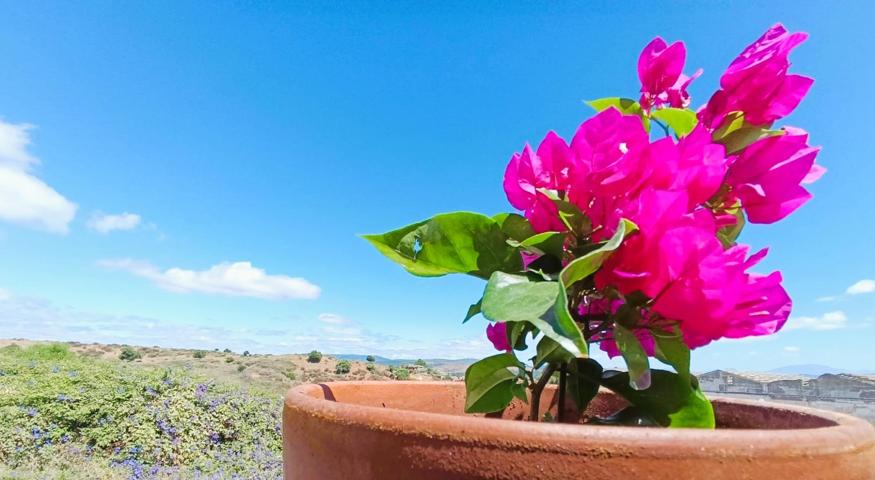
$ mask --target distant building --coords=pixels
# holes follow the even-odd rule
[[[702,390],[708,392],[765,396],[778,400],[821,401],[845,401],[875,403],[875,377],[849,374],[825,374],[815,378],[802,375],[789,375],[749,372],[741,372],[716,370],[697,376]]]
[[[824,374],[816,379],[817,387],[819,394],[819,399],[824,400],[853,400],[862,401],[866,403],[875,403],[875,378],[869,376],[845,374]]]

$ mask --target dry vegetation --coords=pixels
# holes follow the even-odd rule
[[[242,387],[254,387],[267,392],[282,394],[291,387],[303,383],[360,380],[391,380],[397,377],[387,365],[374,364],[369,368],[368,362],[350,361],[350,372],[346,374],[336,374],[338,359],[325,354],[319,363],[308,363],[306,354],[267,355],[247,354],[240,352],[211,351],[131,346],[141,356],[129,363],[152,367],[183,368],[198,376],[209,378],[219,382]],[[92,344],[69,342],[70,351],[86,357],[118,362],[124,345],[115,344]],[[443,369],[436,370],[429,368],[410,368],[409,380],[449,380]],[[12,340],[0,340],[0,348],[13,344],[24,347],[37,343],[48,343],[16,339]],[[202,358],[196,358],[196,352],[202,352]]]

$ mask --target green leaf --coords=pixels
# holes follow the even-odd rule
[[[650,330],[655,342],[655,347],[654,352],[657,359],[664,363],[672,366],[679,375],[683,381],[690,382],[690,365],[691,357],[689,348],[683,340],[683,338],[678,328],[674,328],[674,332],[667,332],[655,330]]]
[[[564,246],[566,239],[566,233],[549,231],[534,235],[520,242],[519,246],[526,250],[535,250],[540,253],[544,253],[552,255],[559,259],[563,258],[564,250]]]
[[[688,109],[670,108],[664,108],[652,112],[651,116],[666,123],[676,134],[679,138],[685,136],[691,132],[699,122],[696,113],[692,110]]]
[[[481,313],[482,298],[475,303],[469,306],[467,313],[463,321],[463,324],[467,322],[472,318],[477,315]]]
[[[715,428],[715,421],[712,406],[697,385],[683,379],[675,373],[663,370],[651,370],[651,386],[644,390],[636,390],[630,386],[629,374],[625,372],[607,371],[602,375],[601,384],[619,394],[632,404],[644,410],[662,425],[672,427]]]
[[[733,215],[736,219],[736,223],[733,225],[720,228],[717,232],[717,236],[724,248],[729,248],[735,245],[738,238],[746,223],[746,220],[739,201],[734,207],[726,210],[726,213]]]
[[[576,359],[568,364],[567,393],[573,399],[579,411],[584,411],[586,407],[599,391],[599,380],[602,374],[602,368],[600,364],[594,360],[590,359]]]
[[[488,413],[502,410],[509,404],[513,397],[517,375],[508,369],[515,367],[521,369],[521,364],[513,355],[506,353],[501,353],[481,360],[469,366],[465,373],[466,397],[465,413]]]
[[[487,319],[499,322],[528,322],[576,356],[583,357],[586,353],[586,343],[578,326],[572,321],[570,325],[558,322],[553,310],[559,295],[559,286],[558,282],[533,281],[527,276],[509,274],[502,272],[495,272],[489,280],[483,295],[482,313]]]
[[[516,383],[512,385],[512,390],[513,396],[519,399],[524,403],[528,404],[528,399],[526,391],[526,386],[521,383]]]
[[[418,276],[439,276],[451,273],[465,273],[487,279],[494,271],[518,271],[523,268],[518,249],[507,244],[508,235],[503,232],[499,223],[487,216],[468,212],[457,212],[437,215],[431,219],[413,224],[384,234],[362,236],[384,255],[399,264],[411,273]]]
[[[592,225],[590,219],[574,204],[565,200],[554,200],[561,220],[569,230],[579,236],[585,236],[590,234],[592,230]]]
[[[737,153],[753,143],[763,138],[784,134],[784,130],[773,130],[769,129],[769,125],[753,125],[746,122],[742,112],[731,112],[726,118],[721,125],[712,135],[713,142],[725,145],[726,154],[730,154]]]
[[[566,363],[572,360],[574,356],[566,350],[558,343],[547,336],[543,336],[536,346],[536,355],[534,361],[534,367],[538,368],[547,363]]]
[[[614,235],[600,247],[578,258],[571,262],[565,267],[560,275],[561,283],[566,287],[589,276],[597,271],[605,260],[619,247],[625,237],[637,230],[637,226],[632,222],[622,218]]]
[[[643,390],[649,388],[651,380],[648,355],[647,354],[634,332],[618,324],[614,324],[614,338],[618,348],[623,356],[629,372],[630,386],[637,390]]]
[[[559,290],[557,282],[536,282],[523,275],[515,275],[502,272],[495,272],[490,278],[485,289],[482,302],[482,313],[486,318],[494,321],[511,322],[528,321],[542,316],[551,309]]]
[[[614,107],[622,113],[629,115],[638,115],[642,120],[645,130],[649,132],[650,128],[650,121],[638,102],[632,99],[620,97],[607,97],[584,102],[598,112],[600,112],[610,107]]]
[[[526,341],[526,336],[535,329],[529,322],[509,322],[508,329],[509,342],[513,349],[518,350],[524,350],[528,348]]]
[[[532,236],[536,233],[531,226],[528,220],[524,217],[518,214],[512,213],[501,213],[492,217],[495,222],[498,223],[502,231],[510,239],[520,242]]]

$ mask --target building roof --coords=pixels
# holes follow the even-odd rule
[[[749,372],[733,370],[715,370],[702,375],[717,373],[715,372],[723,372],[734,375],[741,378],[760,383],[768,383],[776,381],[784,381],[789,380],[793,381],[798,380],[811,380],[813,377],[799,374],[785,374],[761,372]]]

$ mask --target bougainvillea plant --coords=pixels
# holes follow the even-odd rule
[[[504,176],[504,189],[510,204],[524,214],[504,213],[493,216],[464,212],[442,214],[384,234],[364,236],[375,248],[416,276],[432,276],[463,272],[487,281],[481,300],[469,307],[465,322],[480,314],[489,322],[485,333],[499,353],[472,364],[466,372],[467,413],[502,411],[515,397],[530,404],[530,419],[538,422],[541,390],[558,372],[560,397],[569,398],[582,410],[603,386],[628,400],[629,408],[601,422],[714,428],[714,411],[690,372],[690,350],[722,338],[741,338],[775,333],[786,323],[792,305],[779,272],[762,274],[751,271],[766,255],[766,249],[753,253],[736,241],[745,223],[768,224],[783,219],[812,197],[803,185],[813,182],[826,171],[814,162],[820,148],[808,146],[808,134],[799,128],[774,125],[797,107],[814,80],[789,72],[788,54],[808,36],[789,32],[779,23],[746,48],[720,77],[720,87],[700,109],[692,111],[687,87],[702,73],[684,74],[685,45],[656,38],[645,47],[637,62],[641,88],[640,99],[613,97],[586,102],[598,112],[580,125],[570,142],[550,131],[535,149],[528,145],[511,157]],[[595,345],[612,357],[622,356],[628,371],[606,371],[588,355]],[[535,357],[523,362],[518,352],[530,351],[529,343],[534,344]],[[674,370],[651,369],[650,356]]]

